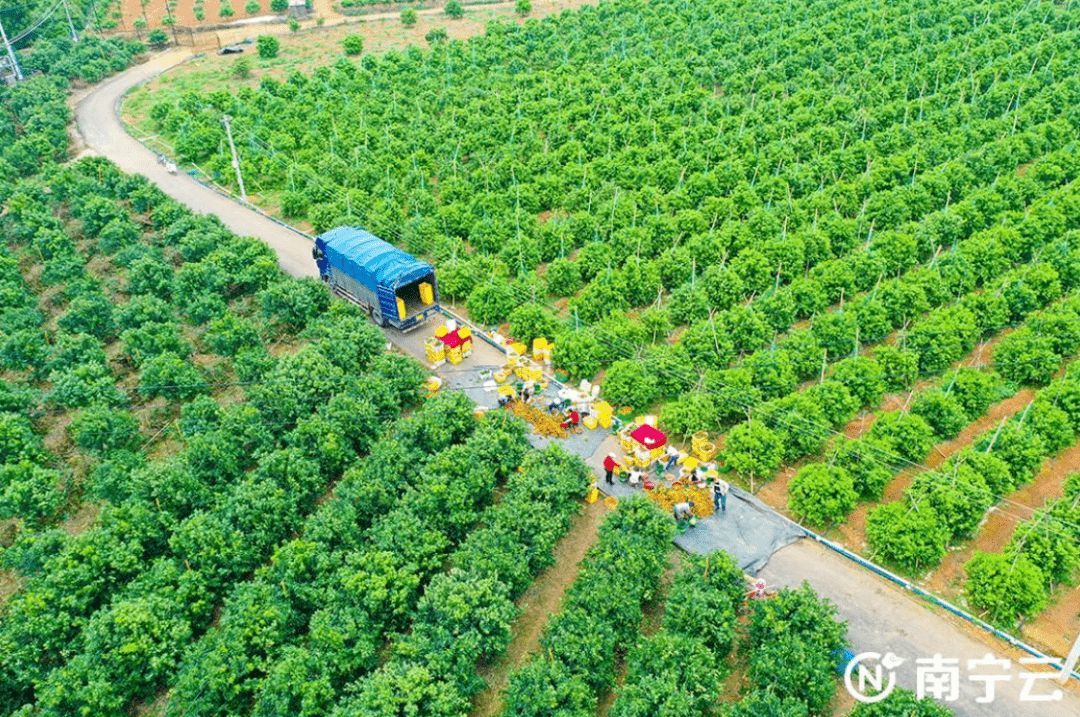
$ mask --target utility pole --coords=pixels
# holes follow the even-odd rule
[[[246,194],[236,150],[230,126],[231,116],[226,115],[221,119],[226,129],[232,155],[232,163],[235,170],[242,200],[247,203]]]
[[[78,42],[78,37],[76,33],[70,13],[68,4],[67,0],[63,0],[64,7],[71,34],[72,42],[76,45]]]
[[[172,0],[166,0],[165,7],[168,15],[167,22],[170,28],[174,38],[174,44],[179,45],[175,27],[175,19],[171,12],[171,8]]]
[[[15,54],[7,37],[6,33],[3,28],[2,22],[0,22],[0,39],[2,39],[5,46],[17,81],[21,81],[25,78],[23,76]]]

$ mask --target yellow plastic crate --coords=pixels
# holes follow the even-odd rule
[[[686,456],[678,461],[679,464],[683,465],[683,467],[689,471],[696,469],[700,463],[698,459],[692,456]]]
[[[715,444],[709,442],[705,442],[693,448],[694,455],[703,462],[709,462],[715,457],[717,450]]]
[[[611,428],[612,424],[612,415],[609,411],[605,413],[600,413],[598,416],[598,422],[601,427],[607,429]]]
[[[398,316],[400,320],[404,320],[407,316],[407,311],[405,303],[402,298],[398,297],[396,300]]]
[[[586,416],[582,419],[582,423],[589,429],[591,430],[597,428],[598,422],[597,418],[590,415]]]
[[[419,291],[422,302],[426,305],[434,304],[434,293],[432,285],[427,282],[422,282],[419,286]]]
[[[517,356],[523,355],[526,351],[528,347],[523,343],[519,342],[515,342],[511,344],[510,343],[510,347]]]

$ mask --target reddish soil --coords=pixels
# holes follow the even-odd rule
[[[260,10],[250,15],[244,11],[247,0],[227,0],[235,14],[229,17],[219,17],[218,13],[221,6],[221,0],[206,0],[203,5],[204,9],[204,20],[200,21],[195,18],[193,0],[183,0],[173,7],[172,14],[178,26],[188,27],[215,26],[233,22],[246,18],[277,14],[269,10],[270,0],[259,0]],[[141,18],[146,20],[149,29],[167,26],[161,21],[169,16],[166,8],[166,0],[148,0],[144,8],[140,0],[120,0],[120,6],[123,17],[121,29],[131,31],[135,20]]]
[[[559,610],[563,596],[578,574],[581,562],[587,551],[596,541],[600,523],[608,511],[601,500],[591,504],[586,504],[583,512],[574,518],[569,532],[557,545],[555,551],[555,564],[541,572],[533,583],[516,602],[523,611],[512,627],[513,639],[505,654],[492,664],[480,666],[477,671],[488,687],[475,698],[471,717],[485,717],[499,713],[502,707],[501,694],[510,672],[525,662],[528,657],[536,651],[543,628],[550,616]]]
[[[900,499],[921,470],[937,468],[947,459],[972,443],[976,437],[998,425],[1002,420],[1023,410],[1034,397],[1034,391],[1025,388],[1011,397],[992,406],[984,416],[967,426],[953,440],[936,445],[919,467],[911,467],[898,473],[886,487],[881,501],[861,503],[842,526],[838,526],[839,540],[848,548],[864,553],[867,548],[865,533],[867,515],[878,505]],[[951,560],[952,553],[945,560]]]
[[[1063,481],[1068,474],[1080,470],[1080,442],[1068,448],[1044,463],[1035,480],[1019,489],[991,509],[974,539],[948,554],[943,562],[929,577],[926,587],[935,593],[953,599],[961,597],[964,577],[963,567],[976,550],[984,552],[1001,552],[1012,537],[1018,524],[1029,518],[1050,499],[1060,497]],[[1024,635],[1040,642],[1042,647],[1056,654],[1066,654],[1080,627],[1080,590],[1074,587],[1061,587],[1053,594],[1054,604],[1038,616],[1033,623],[1024,627]]]
[[[1080,586],[1059,586],[1051,596],[1051,603],[1034,621],[1024,626],[1023,637],[1031,644],[1053,654],[1066,655],[1080,631]]]
[[[849,439],[857,439],[872,426],[879,412],[901,410],[906,409],[915,395],[935,383],[937,379],[924,379],[917,382],[909,391],[887,395],[879,406],[871,411],[862,413],[857,416],[844,426],[840,431]]]
[[[784,467],[769,482],[762,484],[756,494],[758,498],[770,506],[786,515],[788,513],[787,502],[788,487],[792,478],[804,462],[799,463]]]
[[[22,580],[17,572],[4,570],[0,572],[0,609],[4,606],[9,598],[21,588],[22,584]]]

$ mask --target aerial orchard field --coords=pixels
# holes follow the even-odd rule
[[[853,531],[851,545],[906,573],[933,570],[950,550],[977,539],[985,511],[1036,479],[1041,460],[1061,455],[1074,443],[1080,424],[1067,405],[1076,383],[1067,377],[1080,337],[1080,156],[1075,149],[1080,120],[1080,32],[1073,7],[1051,2],[689,2],[625,0],[522,24],[492,23],[483,37],[364,57],[232,92],[220,88],[161,101],[150,110],[155,130],[172,140],[180,156],[232,178],[219,117],[231,114],[246,180],[290,218],[321,229],[356,223],[436,262],[442,292],[484,325],[504,324],[516,338],[555,337],[555,364],[575,379],[603,373],[607,401],[656,412],[669,434],[720,431],[728,465],[753,489],[795,463],[820,456],[786,484],[777,504],[822,530],[844,522],[861,501],[872,505]],[[1072,581],[1080,544],[1072,530],[1047,533],[1045,516],[1072,521],[1075,511],[1058,475],[1039,483],[1057,502],[1021,527],[1006,553],[1035,565],[1023,604],[995,605],[988,556],[973,561],[975,579],[954,596],[1003,626],[1039,612],[1055,586]],[[931,471],[921,462],[962,433],[973,444]],[[1018,403],[997,427],[982,426],[991,405]],[[844,435],[851,421],[868,410],[866,434]],[[1039,388],[1026,410],[1019,397]]]
[[[1076,224],[1073,143],[1078,120],[1077,33],[1074,14],[1053,3],[673,2],[608,2],[521,26],[494,22],[482,38],[363,57],[240,90],[193,93],[153,106],[154,129],[173,139],[178,154],[232,180],[220,116],[232,114],[245,177],[256,190],[276,197],[285,216],[310,222],[318,232],[342,223],[359,224],[437,262],[442,290],[484,325],[509,321],[512,334],[557,334],[555,362],[575,377],[590,376],[607,364],[615,401],[641,408],[666,400],[669,426],[679,432],[732,425],[757,399],[782,396],[830,363],[884,341],[917,353],[919,373],[935,373],[954,360],[987,325],[952,316],[951,303],[994,282]],[[894,335],[937,307],[922,335]],[[1022,222],[1035,202],[1053,206],[1038,221]],[[955,346],[929,346],[948,331],[960,334]],[[645,371],[619,359],[643,358]]]

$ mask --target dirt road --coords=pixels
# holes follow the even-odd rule
[[[130,88],[183,61],[189,54],[187,49],[181,48],[155,56],[150,60],[108,80],[78,99],[75,107],[77,128],[85,147],[84,153],[101,155],[110,159],[126,172],[142,174],[157,184],[165,193],[199,213],[214,213],[236,234],[260,238],[276,251],[282,270],[294,276],[318,276],[311,254],[311,242],[308,238],[277,223],[206,186],[184,173],[170,174],[156,159],[156,155],[127,133],[117,115],[120,100]]]
[[[942,658],[959,660],[958,694],[955,700],[942,702],[963,717],[1074,717],[1080,713],[1080,698],[1075,690],[1076,681],[1069,681],[1072,688],[1063,692],[1061,700],[1033,701],[1035,697],[1052,694],[1061,685],[1055,680],[1035,680],[1028,698],[1022,699],[1020,694],[1025,682],[1019,677],[1021,673],[1040,671],[1040,666],[1018,663],[1029,656],[950,615],[843,557],[806,538],[776,551],[760,574],[772,586],[794,586],[805,580],[820,594],[837,604],[840,618],[848,622],[853,652],[892,653],[905,660],[896,670],[898,686],[915,690],[918,659],[932,659],[938,653]],[[986,694],[985,682],[969,679],[974,675],[1010,675],[1010,679],[996,682],[993,702],[982,703],[975,701]],[[985,658],[988,653],[997,659],[1010,659],[1010,667],[968,667],[968,660]]]

